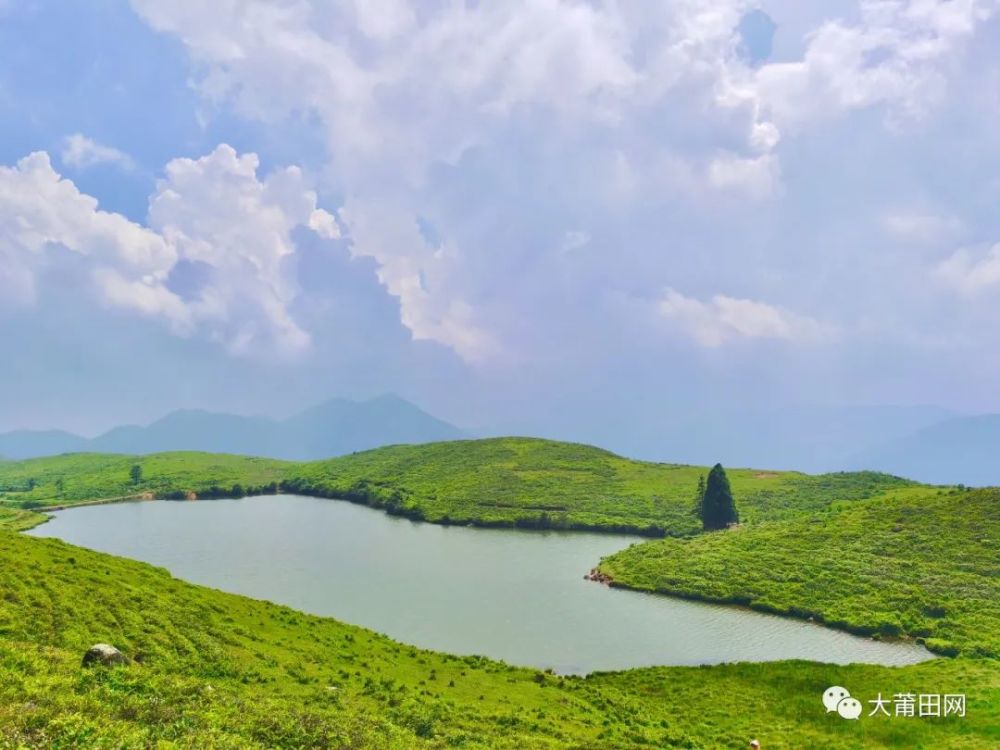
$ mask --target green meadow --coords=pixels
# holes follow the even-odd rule
[[[742,526],[704,535],[692,511],[701,468],[636,462],[587,446],[511,438],[388,448],[307,464],[189,453],[139,457],[74,455],[0,464],[0,747],[369,748],[742,748],[755,736],[765,748],[992,748],[1000,745],[1000,493],[930,487],[871,472],[814,476],[785,472],[729,470]],[[44,520],[42,509],[123,498],[239,495],[281,491],[339,497],[426,521],[497,526],[629,530],[653,536],[599,563],[619,586],[751,606],[880,637],[921,639],[944,657],[901,668],[792,662],[642,669],[572,678],[412,648],[361,628],[185,583],[154,567],[15,532]],[[965,718],[867,717],[853,723],[825,713],[819,695],[831,684],[843,685],[864,701],[901,692],[967,694]],[[81,654],[98,641],[114,644],[132,661],[126,667],[82,669]]]
[[[408,647],[362,629],[277,606],[184,583],[158,568],[46,540],[0,531],[0,747],[371,748],[590,748],[741,747],[755,735],[770,747],[994,747],[1000,722],[1000,671],[993,660],[945,659],[905,668],[818,665],[804,662],[726,665],[707,668],[658,668],[567,679],[472,657],[449,656]],[[968,693],[967,717],[930,720],[873,719],[851,723],[824,713],[818,698],[829,684],[845,684],[858,697],[902,691]],[[134,661],[126,667],[81,669],[80,656],[94,642],[112,642]]]
[[[1000,657],[1000,497],[1000,490],[938,491],[922,494],[902,493],[856,503],[835,513],[758,524],[682,540],[667,539],[634,546],[603,560],[599,568],[619,585],[635,589],[743,605],[764,611],[807,618],[853,632],[880,637],[907,636],[924,641],[931,650],[950,655]]]
[[[318,462],[295,463],[245,457],[191,453],[171,453],[137,457],[83,453],[0,464],[0,504],[29,510],[77,504],[103,498],[154,497],[181,499],[191,492],[200,497],[227,496],[283,491],[347,499],[425,521],[489,526],[624,531],[654,536],[689,536],[701,530],[693,511],[698,478],[708,470],[698,467],[633,461],[591,446],[525,438],[498,438],[411,446],[392,446]],[[919,485],[892,476],[867,472],[811,476],[798,473],[732,469],[728,472],[744,520],[749,523],[828,511],[844,503],[901,491],[922,491]],[[137,483],[130,478],[130,467],[140,465],[143,479]]]

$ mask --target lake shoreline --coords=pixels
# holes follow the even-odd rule
[[[551,540],[531,539],[538,533],[508,535],[508,528],[479,529],[457,525],[421,524],[409,519],[380,513],[362,503],[328,504],[315,495],[283,498],[265,495],[261,504],[213,508],[211,503],[153,503],[138,497],[89,504],[93,512],[66,527],[28,534],[58,537],[69,543],[166,568],[179,578],[229,592],[272,601],[305,612],[355,623],[415,646],[451,653],[483,653],[505,662],[575,674],[655,666],[804,659],[824,663],[869,663],[895,665],[933,658],[925,648],[907,655],[867,637],[853,644],[833,637],[837,629],[818,627],[816,634],[787,626],[794,618],[733,604],[612,586],[642,596],[610,600],[589,594],[579,575],[597,560],[636,542],[636,538],[560,530]],[[410,618],[405,609],[451,612],[450,620],[464,619],[463,611],[481,598],[482,589],[491,590],[492,613],[477,630],[489,630],[489,624],[508,620],[498,649],[474,632],[475,627],[448,629],[437,616]],[[225,546],[232,526],[241,529],[238,546],[272,549],[272,559],[289,559],[296,574],[261,588],[254,581],[271,576],[272,563],[259,566],[218,555],[214,546]],[[158,506],[120,513],[93,515],[96,506]],[[331,583],[322,571],[353,566],[354,574]],[[569,621],[594,634],[571,637],[560,652]],[[323,589],[340,592],[330,599],[316,598],[312,581],[320,582]],[[683,600],[713,606],[713,610],[685,609]],[[706,645],[705,630],[715,632],[723,645]],[[288,545],[289,555],[274,553],[273,542]],[[533,612],[527,620],[507,616],[516,611]],[[617,643],[620,632],[630,632],[632,643]],[[207,529],[196,541],[189,540],[193,529]],[[160,530],[185,518],[182,529]],[[557,613],[545,615],[552,602],[560,602]],[[769,614],[773,620],[735,619]],[[443,582],[424,591],[421,581]],[[545,637],[535,639],[532,629],[541,627]],[[247,527],[247,518],[269,519]],[[441,590],[462,587],[443,599]],[[516,569],[509,566],[510,558],[522,561]],[[450,526],[460,533],[441,535]],[[211,498],[233,502],[248,498]],[[165,507],[188,506],[175,513]]]
[[[194,501],[231,500],[287,494],[346,502],[380,511],[390,516],[445,527],[465,527],[500,530],[588,533],[635,536],[637,542],[641,539],[684,538],[683,534],[669,534],[662,529],[625,523],[615,525],[574,522],[541,521],[529,518],[511,520],[501,519],[494,520],[470,518],[454,519],[446,515],[439,517],[429,516],[421,510],[389,505],[359,494],[325,492],[321,489],[284,486],[286,482],[280,482],[274,487],[259,488],[255,487],[247,488],[247,492],[240,494],[230,492],[214,493],[187,491],[150,492],[112,498],[105,498],[19,509],[41,515],[84,507],[133,502],[158,501]],[[36,525],[44,524],[48,518],[42,518]]]
[[[895,643],[921,646],[937,658],[953,658],[956,654],[936,650],[922,639],[903,636],[879,636],[876,628],[835,621],[827,621],[817,613],[801,611],[794,607],[783,609],[740,597],[713,597],[685,589],[660,589],[630,585],[617,580],[601,568],[599,563],[582,576],[585,580],[596,582],[611,588],[649,595],[730,607],[737,610],[751,611],[814,624],[820,627],[883,643]],[[399,509],[373,504],[363,499],[297,490],[294,494],[317,499],[340,501],[382,512],[387,516],[405,519],[415,523],[425,523],[446,528],[469,528],[535,532],[617,534],[633,534],[637,541],[648,538],[662,538],[662,534],[652,537],[629,531],[616,531],[607,527],[586,526],[553,528],[508,522],[467,522],[448,519],[431,519]],[[280,484],[276,491],[241,495],[227,494],[199,497],[195,492],[187,492],[184,497],[158,497],[151,493],[86,501],[31,510],[42,517],[34,525],[18,528],[23,533],[52,520],[49,514],[82,507],[155,501],[170,502],[181,502],[248,499],[280,495],[283,491]]]
[[[596,582],[611,588],[654,596],[659,596],[730,607],[740,610],[756,612],[804,622],[823,628],[865,638],[874,642],[921,646],[937,658],[954,658],[957,654],[936,650],[922,638],[918,637],[880,635],[875,628],[834,621],[827,621],[820,613],[805,612],[793,607],[784,609],[740,597],[714,597],[683,589],[661,589],[631,585],[617,580],[597,566],[584,576],[585,580]]]

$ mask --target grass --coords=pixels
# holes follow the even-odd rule
[[[997,490],[953,491],[868,472],[822,476],[731,469],[729,473],[744,525],[734,530],[700,535],[691,508],[701,468],[634,462],[588,446],[509,438],[378,449],[328,461],[300,463],[189,453],[141,457],[75,455],[0,464],[0,748],[53,747],[617,748],[742,747],[755,735],[766,748],[991,748],[1000,745],[1000,605]],[[157,568],[11,532],[45,519],[36,509],[139,496],[171,497],[237,495],[280,490],[344,498],[433,522],[635,531],[669,538],[637,544],[600,563],[620,586],[748,605],[883,637],[919,637],[941,653],[960,655],[902,668],[789,662],[647,669],[566,679],[481,659],[430,653],[339,622],[183,583]],[[830,684],[842,684],[863,701],[900,692],[965,693],[970,701],[966,718],[867,718],[852,723],[825,714],[818,697]],[[112,670],[82,670],[82,651],[101,640],[122,648],[133,664]],[[131,483],[130,468],[142,466],[142,482]]]
[[[138,457],[110,454],[71,454],[20,461],[0,462],[0,506],[28,509],[69,506],[101,500],[128,499],[142,496],[157,497],[182,496],[188,492],[202,494],[243,494],[255,491],[265,491],[282,479],[289,465],[277,460],[192,452],[176,452]],[[130,471],[133,464],[142,467],[142,480],[138,485],[131,480]]]
[[[725,665],[708,668],[658,668],[564,678],[472,657],[448,656],[405,646],[365,630],[274,605],[184,583],[155,567],[84,550],[58,541],[0,533],[0,747],[319,748],[604,748],[741,747],[757,736],[767,748],[949,747],[995,748],[1000,724],[1000,675],[991,661],[966,659],[942,660],[909,667],[832,666],[801,662]],[[819,697],[829,684],[842,684],[864,700],[901,691],[968,693],[968,716],[936,719],[865,719],[850,723],[824,713]],[[133,661],[128,667],[82,669],[82,653],[95,642],[112,642]]]
[[[692,511],[699,476],[708,472],[700,467],[633,461],[591,446],[525,438],[499,438],[415,446],[395,446],[297,467],[290,472],[289,488],[313,494],[347,497],[432,522],[543,528],[589,529],[632,532],[654,536],[694,534],[700,526]],[[749,519],[777,518],[827,507],[834,501],[867,497],[912,483],[893,477],[867,472],[811,477],[793,472],[764,472],[737,468],[728,472],[734,489],[742,498],[742,508]]]
[[[599,567],[619,585],[635,589],[745,605],[766,611],[809,618],[858,633],[920,638],[937,653],[1000,657],[1000,490],[906,492],[857,503],[835,512],[782,521],[768,522],[684,540],[664,540],[633,546],[603,560]]]
[[[26,530],[38,525],[46,520],[45,515],[35,512],[13,508],[0,506],[0,528],[16,531]]]
[[[429,522],[490,526],[621,531],[655,536],[696,534],[700,526],[692,511],[699,476],[707,471],[699,467],[632,461],[591,446],[523,438],[499,438],[412,446],[392,446],[324,461],[301,463],[195,453],[171,453],[140,457],[76,454],[0,464],[0,503],[27,509],[69,505],[97,499],[144,495],[166,497],[238,495],[283,490],[305,494],[343,498]],[[919,487],[913,483],[887,475],[865,472],[809,476],[797,473],[733,469],[728,473],[746,521],[753,522],[819,512],[841,503]],[[133,485],[128,472],[135,463],[142,467],[143,482]]]

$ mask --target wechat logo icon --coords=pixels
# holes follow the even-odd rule
[[[825,707],[828,713],[835,712],[844,719],[855,720],[859,719],[862,709],[860,701],[851,697],[849,692],[846,688],[838,686],[832,686],[823,693],[822,700]]]

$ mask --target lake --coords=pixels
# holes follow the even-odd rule
[[[476,654],[566,674],[656,665],[692,665],[796,658],[839,663],[911,664],[933,656],[917,645],[873,641],[803,622],[735,608],[612,589],[582,578],[601,558],[640,540],[620,535],[475,529],[416,523],[342,501],[281,495],[234,500],[150,501],[84,507],[53,513],[51,521],[27,533],[159,565],[181,579],[365,626],[408,644],[462,655]]]

